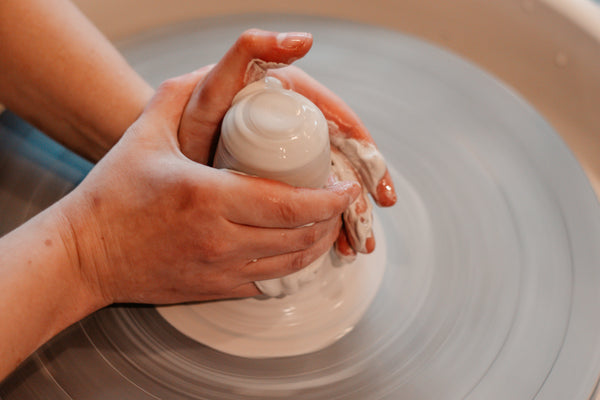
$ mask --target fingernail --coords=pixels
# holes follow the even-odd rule
[[[372,230],[370,233],[370,235],[365,242],[365,246],[367,254],[371,253],[374,251],[375,247],[375,241]]]
[[[279,33],[277,36],[277,43],[280,48],[288,50],[294,50],[299,48],[304,45],[306,41],[312,37],[311,33],[301,32],[289,32],[287,33]]]
[[[377,204],[384,207],[388,207],[394,205],[397,199],[393,184],[384,177],[379,183],[376,189],[377,194],[376,198]]]

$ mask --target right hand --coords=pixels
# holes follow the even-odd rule
[[[383,159],[366,127],[354,112],[335,94],[298,68],[287,65],[306,55],[312,44],[312,35],[305,33],[279,33],[253,29],[244,32],[217,65],[203,68],[201,72],[204,76],[194,91],[183,115],[179,132],[179,137],[183,153],[191,159],[204,164],[211,162],[219,135],[220,124],[234,97],[244,86],[268,74],[279,79],[286,88],[294,90],[308,98],[320,108],[328,121],[332,151],[333,171],[338,179],[352,180],[360,183],[363,189],[362,193],[344,214],[344,227],[341,231],[335,247],[337,254],[343,259],[352,260],[357,252],[368,253],[374,251],[375,241],[372,230],[371,202],[368,197],[369,192],[379,206],[388,207],[396,203],[396,195],[391,177]],[[356,146],[339,146],[352,141]]]
[[[141,116],[128,130],[117,144],[95,167],[81,185],[61,201],[61,208],[67,222],[64,236],[73,250],[72,258],[89,289],[107,304],[115,302],[172,303],[259,295],[253,281],[282,277],[305,267],[328,249],[336,239],[340,226],[340,215],[359,194],[361,188],[355,183],[338,183],[321,190],[296,188],[280,183],[219,170],[194,162],[182,154],[178,140],[178,133],[183,111],[204,72],[200,71],[167,81],[159,89]]]

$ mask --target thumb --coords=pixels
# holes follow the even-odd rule
[[[215,145],[218,138],[216,134],[220,123],[231,104],[234,97],[249,81],[255,80],[266,74],[267,69],[285,66],[302,57],[307,53],[312,45],[312,36],[307,33],[280,33],[254,29],[244,32],[194,92],[186,108],[181,124],[179,135],[182,151],[185,155],[194,160],[206,164],[209,160],[211,151]]]
[[[193,72],[177,77],[166,80],[161,84],[143,112],[142,117],[153,126],[161,126],[163,131],[171,132],[176,138],[177,134],[185,107],[191,96],[195,87],[205,78],[211,67],[207,66]]]

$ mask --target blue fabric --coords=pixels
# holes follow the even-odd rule
[[[0,150],[19,154],[19,156],[29,160],[49,171],[67,180],[76,184],[82,180],[92,168],[93,164],[75,154],[50,138],[11,112],[7,110],[0,115]]]

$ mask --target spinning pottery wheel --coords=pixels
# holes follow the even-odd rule
[[[107,398],[142,399],[338,398],[359,399],[588,399],[594,394],[600,370],[600,206],[585,173],[559,136],[532,107],[488,74],[456,56],[417,39],[386,29],[324,18],[280,16],[243,16],[213,18],[161,29],[122,42],[120,47],[130,62],[152,85],[218,59],[243,29],[253,26],[276,30],[308,30],[315,34],[315,47],[299,65],[346,100],[365,122],[386,158],[398,190],[398,204],[390,209],[377,209],[379,252],[372,262],[384,263],[383,281],[365,315],[349,333],[318,352],[288,357],[255,359],[232,356],[196,342],[170,325],[151,306],[116,306],[104,309],[66,330],[42,348],[0,386],[1,399],[78,399]],[[1,116],[0,161],[4,165],[0,177],[1,229],[5,232],[68,192],[91,167],[32,130],[7,112]],[[363,257],[361,267],[370,268],[369,257]]]

